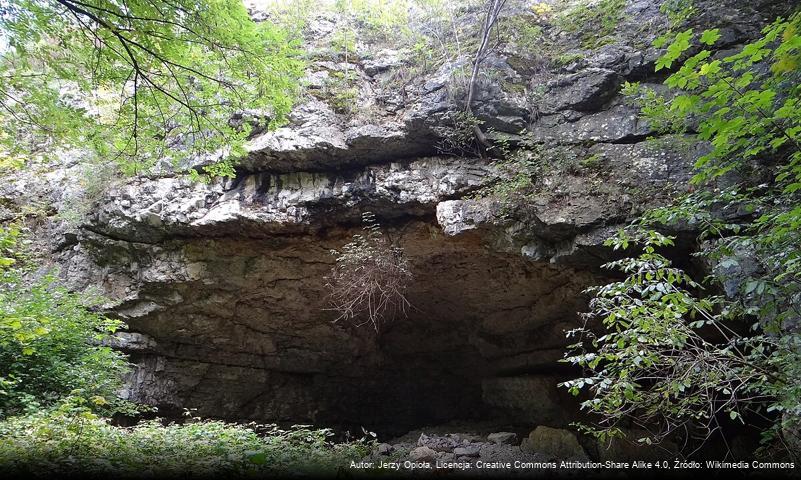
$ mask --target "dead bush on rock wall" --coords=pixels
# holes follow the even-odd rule
[[[455,111],[451,113],[447,122],[442,125],[431,128],[440,139],[434,146],[440,154],[464,157],[478,157],[482,156],[482,151],[481,146],[477,141],[475,135],[475,129],[481,126],[484,122],[468,112]]]
[[[377,333],[384,325],[399,317],[406,317],[410,304],[406,297],[407,288],[413,279],[408,260],[402,248],[395,246],[384,234],[374,215],[370,212],[363,214],[363,233],[354,235],[351,241],[340,250],[333,250],[332,254],[336,257],[336,262],[330,273],[326,278],[326,285],[330,293],[330,309],[340,313],[335,322],[346,321],[356,327],[371,325]]]

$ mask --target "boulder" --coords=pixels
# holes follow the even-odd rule
[[[518,447],[505,444],[499,444],[487,443],[481,445],[479,457],[482,461],[489,462],[509,462],[514,463],[515,461],[538,462],[544,462],[551,458],[543,453],[532,453],[523,451]]]
[[[575,434],[567,430],[543,426],[539,426],[531,432],[521,445],[521,451],[529,453],[542,453],[550,455],[554,457],[563,459],[574,458],[587,458],[587,454],[578,441]]]
[[[462,443],[459,439],[448,436],[429,436],[424,433],[420,435],[417,444],[419,446],[424,446],[439,452],[451,452]]]
[[[377,452],[382,455],[388,455],[394,451],[395,449],[392,445],[385,443],[380,443],[377,448]]]
[[[512,445],[516,443],[517,439],[516,433],[510,432],[495,432],[497,433],[492,433],[487,436],[487,440],[493,443],[498,444],[508,444]]]
[[[413,461],[432,461],[436,459],[437,452],[426,446],[422,446],[413,449],[409,454],[409,458]]]
[[[477,444],[468,444],[463,446],[454,448],[452,453],[456,456],[479,457],[481,445]]]
[[[370,58],[366,59],[362,62],[362,66],[366,74],[370,76],[374,76],[392,69],[399,67],[408,62],[410,52],[403,50],[384,49],[376,53],[375,58]]]

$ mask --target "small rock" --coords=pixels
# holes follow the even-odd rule
[[[425,446],[440,452],[450,452],[461,443],[459,439],[451,437],[429,436],[424,433],[422,433],[419,438],[417,444],[419,446]]]
[[[503,445],[488,443],[482,446],[480,450],[480,458],[489,461],[495,461],[511,457],[511,449],[514,448],[507,445]]]
[[[392,445],[385,443],[380,443],[377,448],[377,452],[382,455],[389,455],[390,453],[394,451],[394,447]]]
[[[449,462],[453,461],[456,457],[453,453],[445,452],[441,452],[437,454],[437,458],[442,461],[445,462]]]
[[[475,457],[479,456],[480,450],[480,445],[476,444],[470,444],[460,447],[454,448],[453,454],[457,456],[462,456]]]
[[[523,442],[520,447],[523,452],[530,453],[545,453],[561,459],[578,457],[587,458],[586,453],[579,443],[575,435],[568,430],[552,428],[544,426],[538,426]]]
[[[421,446],[414,449],[409,453],[409,458],[413,461],[433,461],[436,457],[436,452],[430,448],[425,446]]]
[[[508,444],[512,445],[516,443],[517,437],[516,433],[510,432],[495,432],[497,433],[492,433],[487,436],[487,440],[496,444]]]

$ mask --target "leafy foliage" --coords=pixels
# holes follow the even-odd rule
[[[13,418],[0,422],[0,473],[17,476],[42,476],[79,474],[92,476],[107,475],[130,477],[152,476],[158,478],[170,478],[184,476],[251,476],[286,473],[312,475],[319,474],[333,475],[352,460],[362,457],[370,451],[369,443],[362,441],[357,442],[333,443],[329,430],[312,430],[300,425],[284,431],[272,425],[239,425],[216,421],[202,421],[196,418],[182,424],[163,425],[157,421],[144,421],[131,428],[114,426],[106,419],[97,416],[80,403],[71,401],[56,409]]]
[[[352,241],[344,246],[340,252],[335,250],[331,252],[336,258],[336,263],[331,272],[326,278],[326,285],[330,291],[331,308],[340,314],[336,321],[347,320],[357,327],[370,324],[377,333],[387,323],[399,316],[405,316],[410,305],[405,294],[407,289],[413,278],[408,260],[403,250],[390,242],[385,236],[374,215],[368,212],[363,215],[363,234],[354,235]]]
[[[399,36],[408,36],[412,35],[409,25],[409,10],[415,2],[407,0],[390,1],[386,0],[336,0],[335,5],[336,10],[353,16],[375,36],[385,40],[393,39]]]
[[[20,246],[21,233],[19,228],[13,226],[0,228],[0,417],[14,414],[52,405],[71,395],[87,398],[98,410],[107,412],[122,405],[117,396],[122,384],[122,377],[128,368],[124,355],[102,344],[114,332],[124,326],[121,322],[87,311],[86,298],[69,292],[58,284],[51,274],[32,281],[25,280],[27,262]]]
[[[115,331],[123,327],[123,323],[88,311],[85,299],[59,286],[51,274],[32,281],[26,280],[25,275],[29,263],[20,245],[22,233],[17,226],[0,228],[0,417],[52,405],[71,395],[88,399],[98,410],[107,412],[124,405],[117,397],[128,365],[122,354],[102,344]]]
[[[165,157],[176,162],[192,156],[215,156],[221,158],[239,155],[250,126],[229,126],[231,114],[246,109],[265,109],[271,125],[281,124],[291,106],[301,65],[297,59],[296,45],[284,30],[268,22],[257,24],[250,20],[242,2],[234,0],[205,0],[201,2],[178,0],[126,0],[118,3],[101,0],[11,0],[0,3],[0,28],[9,47],[1,53],[0,121],[3,125],[0,147],[3,157],[15,158],[55,147],[92,149],[99,158],[116,158],[126,173],[142,172]]]
[[[586,376],[562,384],[576,395],[586,387],[593,395],[582,403],[582,408],[601,416],[601,428],[590,431],[602,437],[616,434],[631,421],[653,433],[641,441],[658,442],[677,431],[689,431],[703,442],[720,429],[721,413],[733,421],[748,413],[760,414],[781,408],[775,400],[775,393],[786,391],[794,381],[786,373],[799,369],[798,338],[743,334],[742,311],[738,305],[720,296],[697,296],[702,286],[655,250],[673,244],[671,239],[652,230],[631,235],[623,231],[606,243],[616,249],[640,245],[644,252],[636,257],[627,257],[604,266],[627,274],[623,280],[590,289],[594,296],[586,319],[600,319],[606,330],[599,336],[585,325],[570,334],[582,336],[565,361],[586,368]]]
[[[697,118],[698,138],[709,142],[711,149],[697,161],[693,182],[701,187],[698,192],[672,208],[656,210],[648,216],[651,223],[674,224],[678,222],[700,224],[703,239],[719,237],[716,241],[707,244],[706,254],[719,261],[737,251],[753,250],[761,265],[759,277],[743,283],[744,295],[753,294],[755,282],[765,283],[759,288],[761,308],[748,312],[770,320],[774,327],[789,326],[799,311],[785,302],[797,298],[801,248],[797,234],[801,219],[798,192],[801,188],[801,112],[798,108],[801,97],[799,60],[801,56],[801,14],[787,20],[779,20],[765,29],[763,37],[730,56],[712,60],[710,50],[702,49],[665,81],[680,93],[669,101],[667,111],[645,112],[647,118]],[[700,34],[701,44],[714,44],[720,36],[715,29]],[[676,58],[686,46],[686,35],[680,34],[680,50],[668,50],[667,57]],[[762,177],[770,181],[754,186],[750,179]],[[717,191],[702,187],[722,182],[723,188]]]
[[[657,440],[679,427],[700,428],[704,438],[721,429],[725,419],[739,421],[743,415],[756,415],[774,423],[765,439],[792,445],[801,421],[801,339],[798,327],[801,316],[801,245],[798,233],[801,221],[798,192],[801,188],[801,124],[800,103],[801,14],[778,20],[765,28],[762,37],[727,56],[715,55],[711,49],[721,38],[716,28],[697,35],[691,29],[658,38],[657,44],[666,51],[656,64],[657,70],[674,69],[665,82],[672,90],[667,96],[629,84],[624,88],[641,102],[644,116],[661,131],[694,132],[711,147],[696,163],[695,192],[671,206],[650,211],[636,226],[645,253],[607,265],[625,272],[626,279],[593,290],[590,317],[604,321],[605,334],[596,336],[586,326],[573,333],[584,337],[567,361],[585,367],[588,375],[565,384],[575,393],[588,389],[593,396],[583,406],[601,416],[600,434],[613,434],[624,419],[659,427],[650,440]],[[698,255],[713,266],[708,286],[722,287],[726,295],[699,296],[702,287],[655,250],[671,242],[650,227],[697,228],[702,244]],[[633,238],[623,233],[609,243],[617,248],[626,248]],[[700,44],[697,54],[686,56],[694,44]]]

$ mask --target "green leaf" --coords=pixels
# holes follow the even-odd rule
[[[655,70],[658,71],[664,68],[670,68],[673,62],[679,58],[686,50],[690,48],[690,40],[692,37],[692,29],[689,29],[676,35],[672,43],[667,48],[667,52],[657,60]]]
[[[720,64],[721,63],[719,60],[715,60],[712,62],[703,64],[699,70],[700,75],[710,75],[718,73],[721,71]]]
[[[721,36],[718,28],[713,29],[705,30],[702,34],[700,38],[700,42],[711,47]]]

